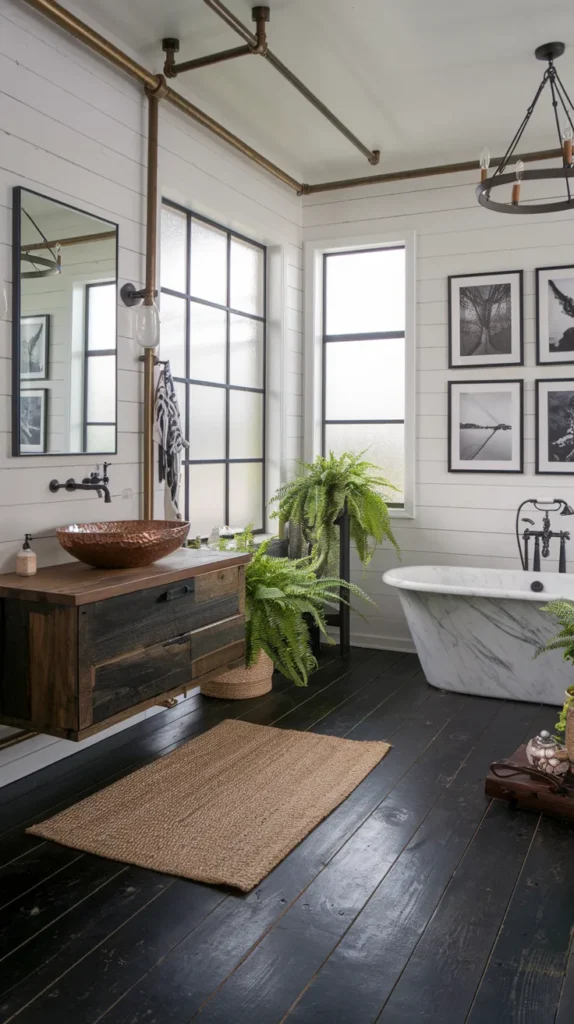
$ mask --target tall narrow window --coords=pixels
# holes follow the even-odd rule
[[[87,284],[85,290],[84,398],[84,443],[83,447],[86,452],[113,452],[116,447],[116,281]]]
[[[404,508],[405,469],[405,246],[395,246],[324,254],[323,337],[323,450],[339,455],[346,451],[357,453],[366,450],[365,458],[379,466],[382,475],[399,489],[390,493],[389,506]]]
[[[183,468],[185,499],[183,506],[193,534],[207,536],[214,524],[242,527],[251,522],[257,531],[264,528],[265,461],[266,299],[266,247],[165,200],[162,211],[161,294],[162,341],[160,358],[169,360],[177,389],[185,436],[191,442]]]

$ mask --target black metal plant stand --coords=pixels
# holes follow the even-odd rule
[[[339,612],[330,614],[326,618],[328,625],[338,626],[339,630],[340,657],[346,657],[350,652],[350,619],[349,588],[343,584],[340,588]],[[346,503],[344,509],[335,523],[339,528],[339,547],[340,551],[339,566],[339,578],[349,584],[350,580],[350,519]]]

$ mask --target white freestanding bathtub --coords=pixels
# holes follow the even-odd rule
[[[554,620],[540,609],[547,601],[562,598],[574,600],[574,577],[566,574],[438,566],[397,567],[382,576],[385,583],[397,589],[426,678],[431,685],[444,689],[486,696],[562,705],[566,687],[574,684],[574,666],[564,661],[560,651],[549,652],[534,660],[535,651],[559,629]],[[542,582],[543,592],[532,592],[532,582]]]

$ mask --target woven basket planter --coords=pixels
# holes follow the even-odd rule
[[[574,763],[574,705],[571,705],[567,712],[565,736],[565,744],[568,754],[570,762]]]
[[[239,667],[228,671],[216,679],[212,679],[200,686],[200,691],[203,695],[227,700],[241,700],[261,696],[271,691],[274,666],[272,661],[265,652],[261,651],[256,663],[251,668]]]

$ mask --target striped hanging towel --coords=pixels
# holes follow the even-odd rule
[[[178,520],[182,518],[179,508],[178,499],[182,453],[185,448],[189,448],[189,442],[184,438],[183,433],[178,402],[169,362],[165,362],[160,373],[155,394],[155,438],[159,447],[159,482],[165,481],[173,513]]]

